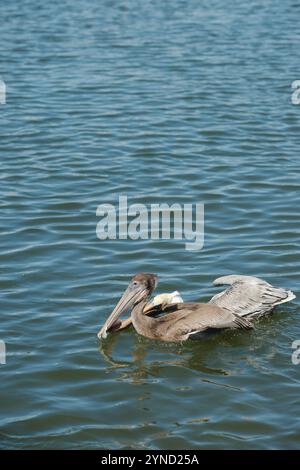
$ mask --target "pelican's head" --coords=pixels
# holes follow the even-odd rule
[[[107,336],[107,332],[116,322],[121,315],[127,311],[132,309],[136,305],[142,301],[146,300],[152,293],[156,287],[158,280],[158,276],[154,274],[141,273],[134,276],[120,300],[111,314],[108,318],[98,334],[99,339],[103,338],[104,340]]]
[[[150,301],[151,305],[156,306],[165,303],[170,304],[183,303],[183,300],[179,292],[177,291],[175,291],[171,293],[165,293],[155,296],[151,302]]]

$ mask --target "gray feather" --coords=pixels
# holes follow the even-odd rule
[[[276,305],[287,302],[295,298],[293,292],[281,288],[277,288],[260,278],[250,276],[234,275],[229,275],[217,279],[212,283],[217,286],[227,284],[231,285],[227,289],[215,295],[209,302],[227,310],[241,317],[259,317],[268,314],[274,309]]]

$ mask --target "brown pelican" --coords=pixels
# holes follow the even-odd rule
[[[135,329],[138,333],[149,338],[176,342],[194,338],[201,333],[210,329],[240,328],[249,329],[254,327],[247,317],[258,317],[272,311],[276,305],[289,301],[295,298],[293,293],[284,289],[274,287],[261,279],[249,276],[225,276],[214,281],[214,285],[230,284],[229,288],[213,297],[208,304],[196,303],[182,303],[170,304],[164,303],[159,305],[149,306],[148,301],[158,282],[158,277],[154,274],[140,273],[134,277],[115,308],[98,334],[98,338],[106,338],[108,330],[120,329],[121,324],[118,319],[122,313],[132,309],[131,319],[126,320],[132,322]],[[166,315],[154,318],[149,314],[169,313]]]

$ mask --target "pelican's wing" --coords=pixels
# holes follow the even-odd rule
[[[229,275],[217,279],[212,283],[217,286],[227,284],[231,285],[227,289],[215,295],[208,303],[216,305],[233,313],[239,316],[261,316],[272,311],[276,305],[287,302],[295,298],[295,295],[290,291],[280,288],[273,287],[272,285],[262,279],[250,276]]]
[[[156,324],[157,336],[168,341],[182,341],[198,333],[211,329],[238,328],[249,329],[253,328],[252,324],[247,320],[227,310],[225,310],[216,305],[193,303],[172,304],[162,304],[162,311],[169,314],[156,319]]]

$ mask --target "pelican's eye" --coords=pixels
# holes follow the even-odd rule
[[[133,288],[137,288],[139,285],[140,284],[136,281],[134,281],[131,283],[131,287]]]

